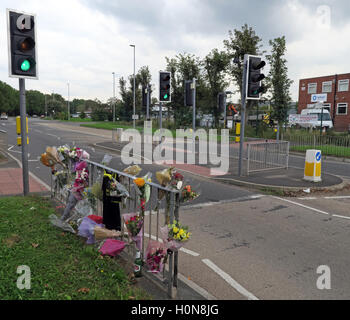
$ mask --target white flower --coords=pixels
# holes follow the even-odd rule
[[[180,190],[182,188],[183,182],[184,181],[178,181],[177,185],[177,189]]]

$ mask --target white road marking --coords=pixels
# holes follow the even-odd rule
[[[330,196],[328,197],[324,197],[324,199],[350,199],[350,196]]]
[[[297,199],[302,200],[315,200],[318,198],[314,197],[300,197]]]
[[[331,216],[336,217],[342,218],[350,220],[350,217],[343,216],[341,215],[336,215],[334,214]]]
[[[246,297],[249,300],[259,300],[259,299],[243,287],[228,274],[222,270],[211,261],[212,260],[206,259],[202,259],[203,264],[204,263],[221,277],[230,285],[237,291],[242,295]]]
[[[275,198],[279,200],[291,203],[295,205],[297,205],[304,208],[308,209],[312,211],[326,215],[330,215],[330,214],[324,211],[316,209],[316,208],[311,207],[301,204],[300,203],[285,199],[274,196],[272,197]]]

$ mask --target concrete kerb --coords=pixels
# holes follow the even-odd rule
[[[211,178],[214,180],[220,181],[226,183],[238,186],[240,186],[255,190],[264,191],[269,190],[279,192],[289,191],[290,192],[300,192],[309,187],[303,186],[305,187],[296,187],[280,186],[260,184],[238,180],[230,178]],[[317,191],[325,191],[323,190],[334,191],[340,190],[342,189],[348,185],[348,182],[344,181],[342,177],[336,176],[342,180],[343,181],[339,184],[331,186],[319,187],[315,186],[310,188],[310,192]]]

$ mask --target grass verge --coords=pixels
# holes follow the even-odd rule
[[[349,157],[350,159],[350,148],[346,147],[336,146],[330,145],[320,146],[316,146],[316,147],[309,145],[311,146],[294,146],[290,147],[290,150],[293,151],[303,152],[309,149],[314,149],[321,150],[322,154],[325,155],[340,157]]]
[[[102,257],[94,247],[85,245],[85,239],[69,233],[65,233],[49,224],[48,216],[56,211],[49,200],[36,196],[34,197],[14,197],[0,198],[0,299],[5,300],[85,300],[106,300],[151,299],[148,295],[140,289],[131,285],[125,272],[118,264],[115,259],[106,256]],[[31,271],[31,289],[25,289],[21,290],[17,288],[17,280],[20,275],[16,271],[20,265],[27,265]]]

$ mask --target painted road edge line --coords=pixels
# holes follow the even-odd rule
[[[202,262],[205,264],[215,272],[221,277],[237,291],[242,295],[246,297],[249,300],[259,300],[258,298],[248,291],[243,287],[229,275],[214,264],[211,260],[207,259],[202,259]]]
[[[279,197],[273,196],[273,198],[283,201],[291,203],[310,210],[318,213],[326,215],[330,215],[329,213],[319,210],[315,208],[314,208],[301,204],[300,203],[285,199]]]

